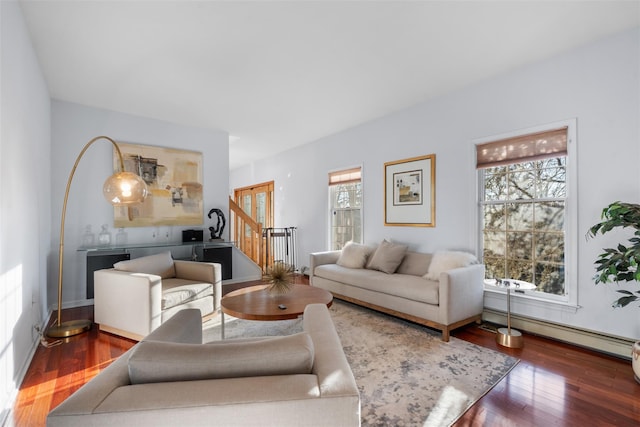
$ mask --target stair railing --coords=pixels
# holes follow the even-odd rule
[[[254,220],[247,214],[241,208],[230,196],[229,198],[229,209],[231,216],[231,226],[230,230],[232,235],[231,240],[235,242],[237,247],[246,255],[251,259],[264,271],[266,267],[263,254],[263,229],[262,225]]]

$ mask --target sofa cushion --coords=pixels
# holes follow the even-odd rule
[[[371,250],[372,249],[364,245],[348,241],[342,249],[339,257],[336,263],[347,268],[364,268]]]
[[[116,270],[138,273],[141,273],[157,275],[163,279],[175,277],[175,269],[173,260],[170,252],[166,251],[158,254],[137,258],[126,261],[121,261],[113,265]]]
[[[187,344],[153,341],[141,341],[132,350],[128,360],[128,367],[131,384],[182,381],[278,375],[311,374],[314,358],[313,342],[307,332],[261,340],[233,342],[235,340],[219,341],[208,344]]]
[[[195,300],[202,298],[206,296],[213,295],[213,284],[209,283],[176,278],[171,278],[162,280],[162,310],[177,306]]]
[[[428,273],[423,277],[432,280],[438,280],[441,273],[457,268],[468,266],[477,262],[476,257],[472,254],[466,252],[452,251],[438,251],[433,256],[430,264]]]
[[[405,245],[396,244],[383,240],[371,257],[366,267],[367,269],[378,270],[390,274],[394,273],[402,261],[404,257],[408,247]]]
[[[429,304],[437,305],[439,302],[439,282],[427,280],[419,276],[400,274],[388,274],[379,271],[366,269],[350,269],[339,266],[336,263],[317,266],[313,275],[329,280],[369,290]]]

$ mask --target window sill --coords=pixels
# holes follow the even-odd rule
[[[555,311],[565,313],[575,314],[581,306],[565,301],[561,301],[541,298],[526,294],[511,292],[511,309],[513,313],[527,314],[532,310],[537,311],[542,309]],[[485,306],[491,308],[502,310],[506,310],[506,291],[494,289],[485,288]],[[495,301],[496,305],[492,305]]]

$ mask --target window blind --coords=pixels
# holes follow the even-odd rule
[[[567,137],[568,127],[562,128],[508,138],[477,145],[476,150],[477,168],[480,169],[523,162],[563,156],[567,156]]]
[[[329,173],[329,185],[343,184],[361,182],[361,167],[354,168],[340,171],[338,171]]]

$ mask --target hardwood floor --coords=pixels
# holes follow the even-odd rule
[[[521,349],[509,349],[498,345],[495,341],[495,334],[473,325],[455,330],[452,336],[517,357],[521,362],[497,385],[468,411],[455,425],[462,426],[640,426],[640,384],[634,380],[630,361],[525,333],[525,346]]]
[[[47,413],[59,404],[81,386],[92,378],[135,344],[135,341],[100,332],[95,326],[86,333],[65,339],[61,344],[45,347],[41,344],[37,349],[21,386],[12,412],[5,425],[10,426],[44,426]],[[62,310],[62,321],[77,319],[93,319],[93,306]],[[48,339],[46,343],[55,344],[56,340]]]
[[[476,325],[470,325],[452,332],[452,336],[517,357],[522,361],[460,419],[454,426],[640,426],[640,385],[634,380],[630,361],[625,360],[543,338],[525,334],[525,347],[521,349],[507,349],[496,344],[494,333]],[[50,347],[39,346],[21,386],[12,412],[4,426],[44,426],[47,413],[135,344],[135,341],[100,332],[94,327],[89,332],[69,339],[63,344]],[[63,310],[63,320],[93,318],[93,306]],[[225,293],[251,283],[226,287]],[[305,279],[297,278],[296,283],[306,283]]]

